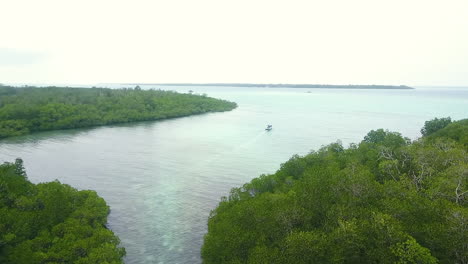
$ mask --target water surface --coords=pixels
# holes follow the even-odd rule
[[[353,90],[213,87],[168,87],[167,89],[186,92],[190,89],[197,93],[206,93],[210,96],[235,101],[239,106],[235,111],[208,114],[161,121],[129,124],[86,129],[47,132],[7,139],[0,141],[0,162],[13,160],[17,157],[23,157],[30,181],[36,182],[59,180],[80,189],[94,189],[105,199],[112,209],[109,219],[109,226],[120,238],[127,251],[126,263],[200,263],[200,249],[209,213],[217,204],[221,196],[228,194],[230,188],[239,186],[262,173],[273,173],[293,154],[304,154],[323,145],[340,139],[345,145],[360,141],[370,129],[385,128],[398,131],[413,139],[420,136],[420,129],[426,120],[436,117],[450,116],[454,119],[466,118],[468,111],[468,89],[441,88],[408,90]],[[267,133],[264,129],[267,124],[273,124],[273,130]]]

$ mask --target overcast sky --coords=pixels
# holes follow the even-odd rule
[[[0,83],[52,83],[89,84],[109,82],[223,82],[369,84],[442,85],[468,85],[468,0],[393,0],[389,1],[369,0],[278,1],[270,0],[208,0],[124,1],[80,0],[75,1],[57,0],[0,0]]]

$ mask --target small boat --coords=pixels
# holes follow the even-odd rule
[[[271,131],[272,129],[272,125],[266,125],[268,126],[264,129],[267,131]]]

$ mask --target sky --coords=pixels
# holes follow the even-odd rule
[[[108,0],[0,0],[0,83],[94,84],[101,83],[225,82],[274,83],[369,84],[455,86],[468,86],[468,0],[341,0],[306,1],[296,0],[147,0]]]

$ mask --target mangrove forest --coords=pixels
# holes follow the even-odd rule
[[[123,263],[122,259],[125,254],[125,249],[119,246],[119,238],[110,230],[106,227],[107,219],[110,210],[105,201],[93,191],[84,190],[80,191],[58,181],[36,184],[31,183],[28,179],[21,159],[16,159],[15,163],[5,163],[0,165],[0,263],[30,264],[51,263],[74,263],[78,264],[101,263],[116,264]]]
[[[97,88],[42,87],[13,87],[0,85],[0,138],[22,135],[38,131],[78,128],[141,121],[157,120],[213,112],[228,111],[237,107],[235,103],[208,97],[204,95],[187,94],[170,91],[154,90],[144,90],[140,87],[119,89]]]
[[[449,117],[427,121],[422,131],[423,137],[413,142],[399,133],[381,129],[370,131],[359,144],[352,144],[346,148],[339,142],[329,144],[304,156],[294,156],[282,165],[276,173],[258,177],[239,188],[233,188],[228,197],[223,197],[217,208],[211,213],[202,251],[203,263],[235,263],[426,263],[468,263],[468,119],[452,122]]]

